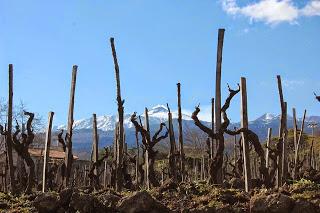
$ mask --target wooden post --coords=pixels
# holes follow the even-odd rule
[[[244,167],[245,187],[245,191],[248,192],[251,190],[251,179],[250,162],[249,149],[249,145],[245,134],[243,133],[241,134],[242,138],[242,142],[244,162]],[[247,100],[246,83],[246,79],[243,77],[241,77],[240,85],[241,87],[241,128],[248,128],[248,123],[247,104]]]
[[[110,38],[110,40],[112,52],[114,62],[116,81],[116,85],[118,112],[119,126],[118,153],[117,165],[116,186],[116,190],[119,191],[122,189],[123,181],[122,170],[120,169],[122,166],[123,160],[123,156],[124,136],[124,107],[123,109],[124,100],[122,100],[121,95],[120,80],[119,67],[117,59],[116,51],[114,43],[114,38]]]
[[[292,108],[293,116],[293,126],[294,136],[293,134],[294,140],[294,149],[296,149],[297,143],[297,124],[296,113],[296,109],[294,108]]]
[[[221,77],[222,57],[222,53],[223,47],[224,35],[225,29],[219,29],[218,36],[217,54],[216,71],[216,79],[215,102],[215,118],[216,131],[217,133],[221,126]],[[222,183],[222,169],[219,169],[218,172],[217,179],[217,183]],[[217,144],[221,143],[221,141],[217,140]]]
[[[196,158],[193,158],[193,162],[194,174],[194,181],[197,181],[198,179],[198,162]]]
[[[127,153],[128,149],[127,147],[127,143],[124,143],[124,150],[123,148],[124,153]],[[125,136],[124,137],[125,139]]]
[[[201,170],[199,171],[201,171],[200,175],[200,179],[203,180],[204,180],[204,156],[202,153],[200,164],[201,168],[200,166]]]
[[[234,166],[236,166],[237,156],[237,135],[234,135]],[[236,127],[234,127],[234,130],[236,130]]]
[[[215,102],[213,97],[211,100],[211,124],[212,130],[214,133],[215,129],[215,104],[214,104]],[[211,159],[215,158],[214,157],[215,151],[214,139],[211,139]]]
[[[98,160],[98,134],[97,125],[96,114],[93,114],[93,138],[92,155],[92,159],[93,163],[96,163]],[[94,175],[97,175],[98,173],[98,169],[96,166],[94,170]]]
[[[312,140],[309,152],[309,156],[308,165],[309,169],[313,169],[313,150],[314,142],[314,138],[312,138]]]
[[[11,192],[11,193],[15,194],[16,191],[14,173],[13,159],[12,152],[12,131],[13,105],[13,65],[11,64],[9,64],[9,87],[8,92],[9,90],[8,99],[8,110],[7,127],[6,142],[7,148],[7,158],[8,162],[9,178],[10,186],[9,188]]]
[[[286,181],[288,172],[287,161],[288,161],[287,154],[287,133],[288,135],[287,128],[287,102],[284,102],[284,114],[283,118],[284,122],[282,138],[282,175],[281,173],[282,178],[282,182]]]
[[[73,66],[72,75],[71,87],[70,96],[69,108],[68,119],[67,131],[66,140],[66,148],[65,159],[66,173],[64,179],[64,187],[70,186],[69,185],[69,180],[71,172],[73,159],[72,146],[72,134],[74,118],[73,115],[74,109],[75,91],[76,85],[77,69],[78,67],[79,66],[75,65]]]
[[[256,180],[257,176],[257,170],[256,167],[257,169],[256,160],[257,160],[255,156],[254,155],[253,162],[253,175]]]
[[[49,112],[48,117],[48,125],[46,135],[45,145],[44,156],[43,171],[42,176],[43,174],[42,183],[42,192],[45,192],[46,186],[46,180],[47,170],[47,166],[49,159],[50,154],[51,138],[52,123],[54,114],[54,112]]]
[[[234,171],[234,175],[236,178],[237,169],[238,171],[237,163],[238,155],[237,140],[237,135],[234,135],[234,157],[233,155],[234,161],[234,168],[235,166]],[[234,127],[234,131],[236,131],[236,129],[238,128]],[[241,148],[242,147],[239,147],[239,153]],[[239,157],[241,157],[240,154]]]
[[[305,120],[306,116],[306,110],[304,110],[304,113],[302,122],[300,131],[299,136],[297,141],[297,145],[295,151],[295,160],[294,158],[295,163],[294,170],[294,174],[293,176],[295,179],[298,171],[297,170],[297,164],[299,159],[299,155],[298,155],[299,153],[300,143],[304,129]]]
[[[164,182],[164,171],[163,164],[161,164],[161,186]]]
[[[107,167],[108,169],[107,165],[107,161],[105,159],[104,164],[104,173],[103,178],[104,190],[107,186]]]
[[[117,170],[118,154],[118,144],[119,126],[119,122],[116,122],[115,125],[114,133],[113,148],[113,162],[115,166],[114,169],[114,175],[111,175],[111,184],[114,189],[116,189],[116,180]]]
[[[277,79],[279,95],[281,108],[281,118],[279,132],[279,141],[281,149],[279,153],[280,153],[277,159],[278,168],[277,171],[277,177],[276,186],[279,187],[282,185],[282,176],[283,170],[282,166],[283,152],[283,141],[282,139],[284,130],[285,120],[285,114],[284,110],[285,110],[283,94],[282,90],[282,86],[281,79],[280,75],[277,75]]]
[[[118,131],[119,127],[118,129],[119,125],[118,122],[116,122],[114,131],[114,135],[113,148],[113,154],[115,165],[117,161],[117,157],[118,143]]]
[[[181,100],[181,84],[179,83],[177,83],[177,87],[178,105],[178,132],[179,136],[178,140],[179,144],[179,149],[180,163],[181,181],[184,181],[185,171],[184,154],[183,135],[182,118]]]
[[[138,132],[135,128],[135,135],[136,141],[137,153],[136,160],[135,171],[135,175],[136,183],[138,186],[139,180],[139,162],[140,164],[139,160],[140,156],[139,141]]]
[[[145,156],[145,177],[146,185],[148,190],[150,189],[149,174],[149,157],[148,153],[149,154],[147,149],[146,147]],[[146,129],[149,133],[150,135],[149,119],[148,114],[148,110],[149,109],[145,108],[145,120],[144,125],[145,131]]]
[[[87,167],[88,166],[84,165],[84,186],[87,186],[86,181],[87,183]]]
[[[266,168],[269,169],[269,153],[271,144],[272,132],[272,128],[268,128],[267,144],[266,155]]]
[[[168,104],[167,103],[168,113],[168,117],[169,135],[170,146],[169,155],[169,177],[174,179],[175,181],[177,177],[176,162],[176,146],[174,133],[172,119],[172,115]]]

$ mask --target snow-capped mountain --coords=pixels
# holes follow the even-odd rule
[[[168,110],[166,106],[162,105],[157,105],[153,107],[148,111],[150,126],[154,124],[159,124],[159,123],[167,121],[168,117]],[[115,127],[117,120],[117,116],[115,115],[105,115],[103,116],[97,116],[97,127],[99,130],[106,131],[111,131],[115,129]],[[73,129],[75,130],[88,129],[92,129],[93,127],[93,119],[91,118],[86,118],[88,119],[75,120],[73,125]],[[132,128],[133,126],[132,122],[130,120],[131,114],[125,114],[124,117],[124,128],[127,129]],[[183,113],[182,118],[184,120],[192,120],[190,116]],[[177,119],[178,117],[178,113],[174,111],[172,114],[173,119]],[[59,129],[66,129],[67,125],[61,125],[56,128]],[[141,114],[141,117],[144,117],[144,114]]]
[[[273,122],[271,121],[275,120],[280,119],[278,118],[280,117],[271,113],[265,113],[265,114],[255,120],[255,121],[259,121],[267,123]]]
[[[277,129],[280,121],[280,115],[275,115],[271,113],[266,113],[256,119],[249,122],[249,125],[252,130],[258,131],[258,136],[260,131],[266,132],[265,129],[270,128]],[[148,110],[149,120],[150,126],[158,126],[162,122],[167,122],[168,116],[168,108],[164,105],[157,105]],[[105,115],[101,116],[97,116],[97,125],[98,129],[105,132],[114,130],[117,120],[117,115]],[[85,119],[75,120],[73,126],[74,130],[88,130],[92,129],[93,125],[93,120],[94,119],[90,118]],[[124,129],[130,129],[134,126],[130,120],[131,114],[124,114]],[[307,116],[306,119],[306,123],[315,122],[320,122],[320,116]],[[191,115],[183,114],[182,116],[183,122],[188,124],[193,125]],[[292,126],[293,120],[292,116],[288,115],[287,117],[288,123],[288,127],[291,128]],[[178,117],[177,111],[172,111],[172,115],[174,122]],[[66,129],[66,125],[60,125],[55,129]],[[230,124],[230,128],[234,126],[240,126],[239,122]],[[144,115],[145,114],[141,113],[142,120],[144,120]],[[302,118],[298,118],[298,123],[302,121]],[[210,125],[209,122],[202,121],[206,124]]]
[[[86,152],[91,149],[92,137],[92,130],[93,122],[92,118],[88,118],[74,121],[74,126],[73,143],[75,151],[79,151]],[[267,136],[267,129],[272,128],[272,133],[275,137],[278,133],[280,119],[280,115],[275,115],[270,113],[266,113],[256,119],[249,122],[249,128],[259,136],[260,141],[264,141]],[[105,115],[103,116],[97,116],[97,125],[99,132],[99,146],[103,147],[104,146],[113,144],[114,130],[117,119],[117,115]],[[168,110],[166,106],[162,105],[158,105],[151,108],[148,113],[151,133],[157,130],[161,122],[167,122]],[[135,130],[130,120],[131,113],[124,116],[124,124],[126,137],[126,141],[130,147],[135,145]],[[191,119],[191,115],[183,114],[183,128],[187,131],[193,129],[196,131],[202,131],[197,127],[195,126],[193,120]],[[306,118],[306,126],[312,122],[316,122],[320,123],[320,116],[310,116]],[[177,121],[178,115],[176,111],[172,111],[174,130],[177,131]],[[288,115],[287,120],[288,124],[288,128],[292,128],[293,124],[293,117]],[[230,129],[241,126],[239,122],[235,123],[231,123],[229,127]],[[211,126],[211,122],[202,121],[203,125]],[[300,127],[303,118],[298,118],[298,126]],[[62,125],[55,129],[66,129],[66,125]],[[305,132],[309,133],[311,132],[310,128],[305,128]],[[144,120],[144,116],[141,112],[142,121]],[[227,134],[225,137],[229,137]]]

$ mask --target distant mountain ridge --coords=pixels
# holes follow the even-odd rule
[[[162,105],[156,105],[150,109],[148,113],[149,117],[149,121],[151,126],[156,124],[157,125],[163,122],[167,121],[168,114],[168,110],[166,106]],[[280,119],[280,115],[275,115],[271,113],[266,113],[256,119],[249,122],[249,126],[250,125],[254,128],[255,125],[262,126],[267,126],[271,125],[270,129],[275,124],[279,124]],[[117,121],[117,115],[105,115],[101,116],[97,116],[97,126],[99,130],[104,131],[112,131],[115,129],[115,125]],[[92,118],[85,119],[75,120],[73,125],[73,129],[76,130],[92,129],[93,122]],[[124,114],[124,128],[127,129],[133,128],[133,124],[130,120],[131,114]],[[306,123],[315,122],[320,122],[320,116],[306,116]],[[190,121],[193,123],[191,116],[186,114],[182,114],[183,122],[189,123]],[[287,117],[289,129],[293,121],[293,117],[289,115]],[[173,120],[178,119],[178,114],[175,110],[172,113]],[[62,129],[66,129],[67,125],[62,125],[55,127],[55,130]],[[231,126],[239,126],[239,122],[235,123],[232,123]],[[302,118],[297,118],[297,122],[302,122]],[[211,122],[201,121],[208,124]],[[139,115],[144,118],[143,114]]]
[[[78,150],[86,151],[91,150],[92,136],[92,118],[88,118],[74,121],[74,126],[73,143],[75,151]],[[277,136],[280,122],[280,115],[275,115],[270,113],[266,113],[256,119],[249,122],[249,128],[259,136],[260,141],[264,141],[267,136],[267,129],[272,128],[272,134]],[[117,115],[106,116],[97,116],[97,125],[99,132],[99,145],[101,146],[111,145],[113,142],[114,130],[117,119]],[[162,105],[158,105],[151,108],[148,112],[151,132],[157,130],[161,122],[167,122],[168,110],[166,106]],[[135,146],[135,130],[130,120],[131,113],[124,116],[124,123],[127,146]],[[190,115],[183,114],[183,127],[200,131],[198,127],[196,127]],[[312,131],[306,126],[312,122],[316,122],[320,123],[320,116],[308,116],[306,119],[306,125],[305,132],[309,133]],[[176,132],[178,123],[177,121],[178,115],[176,111],[172,111],[174,129]],[[287,117],[288,124],[288,128],[293,128],[293,118],[289,114]],[[235,123],[231,123],[229,127],[230,129],[241,126],[239,122]],[[66,129],[66,125],[60,125],[54,129],[56,130],[61,129]],[[299,127],[300,127],[302,121],[302,117],[297,119]],[[202,121],[204,125],[211,126],[211,122]],[[144,114],[141,114],[142,118],[144,118]],[[177,133],[174,135],[177,137]]]
[[[166,106],[162,105],[156,105],[150,109],[148,113],[150,125],[157,123],[165,122],[167,120],[168,114],[168,110]],[[97,128],[103,131],[110,131],[115,129],[115,125],[117,121],[117,115],[105,115],[103,116],[97,116]],[[89,118],[85,119],[75,120],[73,126],[74,130],[88,129],[92,129],[93,122],[93,118]],[[127,129],[132,128],[133,126],[132,122],[130,120],[131,114],[125,114],[124,117],[124,128]],[[192,120],[190,116],[183,113],[182,118],[184,120]],[[176,112],[172,112],[172,116],[174,120],[175,119],[178,118],[178,113]],[[57,127],[55,128],[57,129],[66,129],[67,125],[61,125]],[[143,113],[139,116],[144,117]]]

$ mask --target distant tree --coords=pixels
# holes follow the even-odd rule
[[[26,127],[25,127],[27,119],[26,114],[25,116],[24,112],[29,110],[26,104],[23,100],[20,100],[18,104],[16,104],[13,108],[13,119],[19,122],[21,126],[21,130],[22,134],[24,132]],[[43,117],[36,113],[32,123],[32,127],[35,132],[41,132],[43,129],[44,131],[44,126]],[[6,99],[2,98],[0,98],[0,123],[2,124],[6,124],[7,116],[7,103]]]
[[[196,153],[201,153],[205,148],[207,139],[207,135],[203,132],[198,130],[199,129],[192,128],[188,125],[186,123],[184,130],[184,136],[186,147],[191,146]]]

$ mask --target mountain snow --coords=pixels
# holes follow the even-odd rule
[[[166,122],[168,118],[168,108],[164,105],[157,105],[148,110],[149,120],[150,126],[157,125],[162,122]],[[115,129],[115,125],[117,121],[117,115],[104,115],[102,116],[97,116],[97,128],[104,131],[111,131]],[[250,125],[261,126],[259,127],[263,128],[267,125],[271,125],[277,123],[280,119],[280,115],[275,115],[271,113],[265,113],[260,117],[254,120],[249,122]],[[73,126],[74,130],[89,129],[93,129],[93,121],[91,117],[87,119],[75,120]],[[131,114],[124,114],[124,128],[127,129],[134,127],[130,120]],[[306,122],[320,122],[320,116],[311,116],[306,118]],[[191,115],[183,114],[181,118],[185,121],[192,121]],[[172,115],[173,119],[178,119],[178,111],[172,111]],[[66,129],[67,125],[61,125],[56,128],[59,129]],[[289,114],[287,117],[289,123],[292,123],[292,118]],[[144,118],[144,113],[140,114],[143,122]],[[303,119],[299,118],[301,119],[297,119],[299,122]]]
[[[153,107],[148,111],[150,125],[155,124],[159,124],[159,123],[167,121],[168,117],[168,110],[166,106],[162,105],[157,105]],[[115,125],[117,121],[117,116],[115,115],[104,115],[102,116],[97,116],[97,128],[104,131],[108,131],[113,130],[115,129]],[[93,127],[93,121],[92,117],[87,119],[74,120],[73,128],[74,130],[87,129],[92,129]],[[133,126],[132,122],[130,121],[131,115],[132,114],[125,114],[124,117],[124,128],[132,128]],[[183,120],[192,120],[190,115],[183,114],[182,117]],[[178,111],[173,111],[172,114],[173,119],[177,119],[178,117]],[[56,128],[59,129],[66,129],[68,125],[61,125]],[[144,114],[141,114],[141,117],[144,118]]]
[[[270,123],[274,120],[278,119],[280,117],[271,113],[266,113],[254,121],[261,121],[266,123]]]

